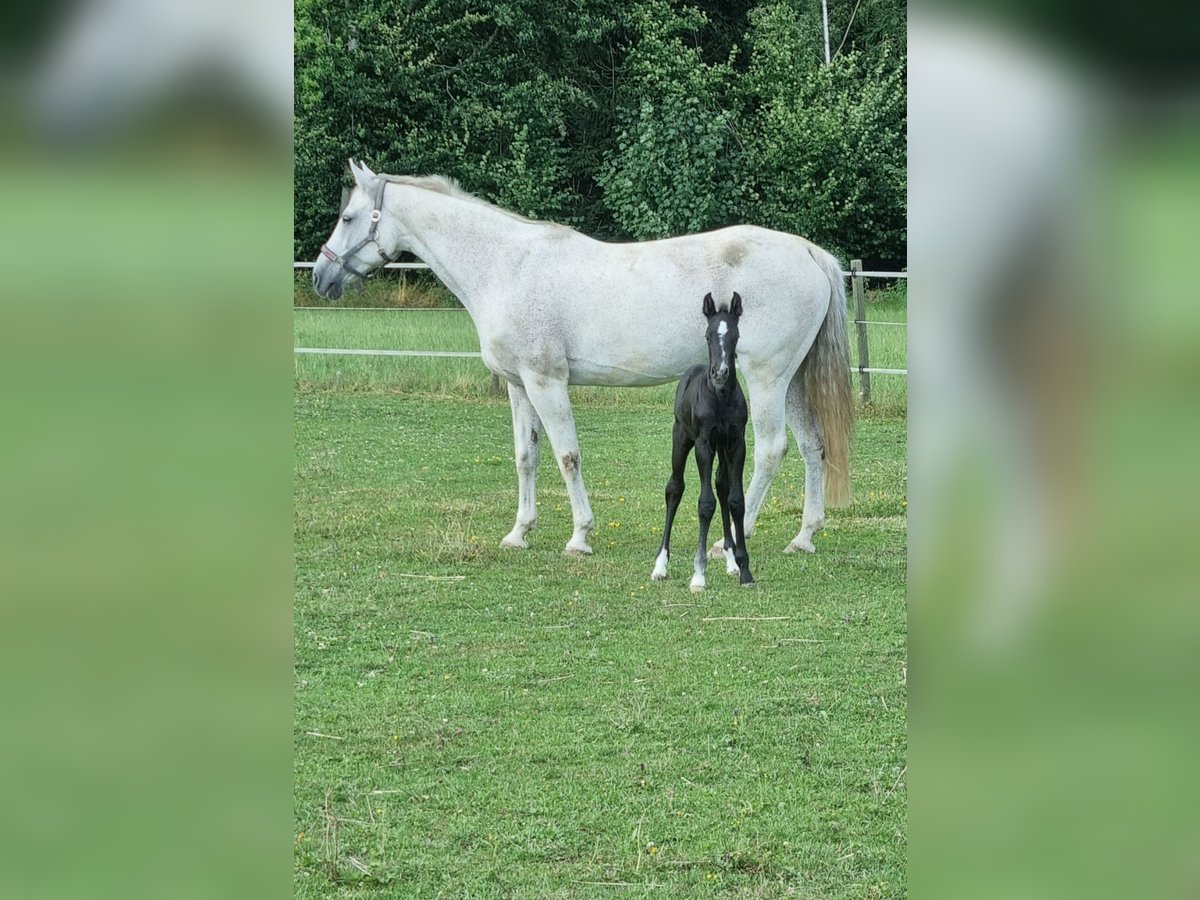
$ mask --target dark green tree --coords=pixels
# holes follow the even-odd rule
[[[679,234],[746,220],[803,234],[844,253],[895,263],[904,259],[904,4],[895,0],[867,0],[830,6],[833,66],[824,67],[819,0],[690,0],[509,0],[489,5],[470,0],[297,0],[295,7],[296,115],[295,152],[295,249],[298,258],[312,258],[336,218],[349,156],[361,157],[382,171],[456,176],[467,189],[523,214],[565,222],[599,238],[630,239]]]

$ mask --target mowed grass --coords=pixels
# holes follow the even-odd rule
[[[464,394],[442,369],[411,380],[412,359],[378,360],[379,368],[329,370],[298,356],[295,410],[295,890],[298,897],[898,897],[906,894],[905,422],[881,413],[859,418],[854,447],[854,504],[831,512],[814,556],[781,553],[799,527],[804,468],[794,447],[784,461],[749,549],[757,585],[743,590],[714,562],[703,595],[686,588],[696,536],[694,467],[677,523],[670,581],[651,582],[669,464],[672,385],[642,390],[573,390],[586,479],[597,522],[592,559],[562,557],[572,524],[565,490],[548,447],[539,472],[539,525],[524,553],[498,549],[515,513],[516,485],[507,402],[487,394],[487,374],[466,369],[476,390]],[[344,338],[376,337],[402,347],[401,321],[422,341],[451,336],[458,324],[418,335],[419,316],[465,316],[460,313],[333,313],[297,313],[297,346],[346,326],[301,317],[390,317]]]

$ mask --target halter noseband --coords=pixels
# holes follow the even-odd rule
[[[384,178],[379,178],[373,201],[370,226],[366,236],[347,251],[340,255],[333,252],[326,244],[321,247],[320,253],[345,271],[364,279],[368,278],[373,274],[372,270],[362,271],[351,262],[360,249],[374,242],[385,263],[393,261],[396,256],[388,254],[376,240],[378,225],[381,219],[384,194],[388,182]]]

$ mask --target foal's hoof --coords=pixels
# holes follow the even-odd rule
[[[797,537],[785,548],[784,552],[789,554],[802,551],[808,553],[816,553],[816,548],[811,538],[803,538]]]
[[[577,557],[589,556],[593,554],[593,550],[591,546],[585,543],[576,543],[572,541],[567,544],[564,550],[564,555],[569,556],[579,556]]]
[[[523,550],[528,548],[528,543],[523,538],[517,537],[510,533],[500,543],[500,547],[504,549]]]
[[[665,549],[661,549],[657,555],[651,577],[655,581],[663,581],[667,579],[668,573],[668,565],[669,557],[668,553]]]
[[[711,559],[715,559],[724,558],[725,554],[724,540],[717,540],[708,551],[708,557]]]
[[[689,585],[690,592],[696,593],[703,592],[706,587],[706,579],[702,576],[694,576]]]
[[[739,567],[731,551],[727,551],[725,554],[726,570],[726,575],[738,575],[740,571]]]

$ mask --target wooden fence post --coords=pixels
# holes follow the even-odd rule
[[[851,261],[851,283],[855,306],[855,314],[857,334],[858,366],[860,381],[861,400],[865,404],[869,403],[871,398],[870,373],[863,370],[870,368],[869,350],[866,321],[866,313],[861,260],[856,259]]]

